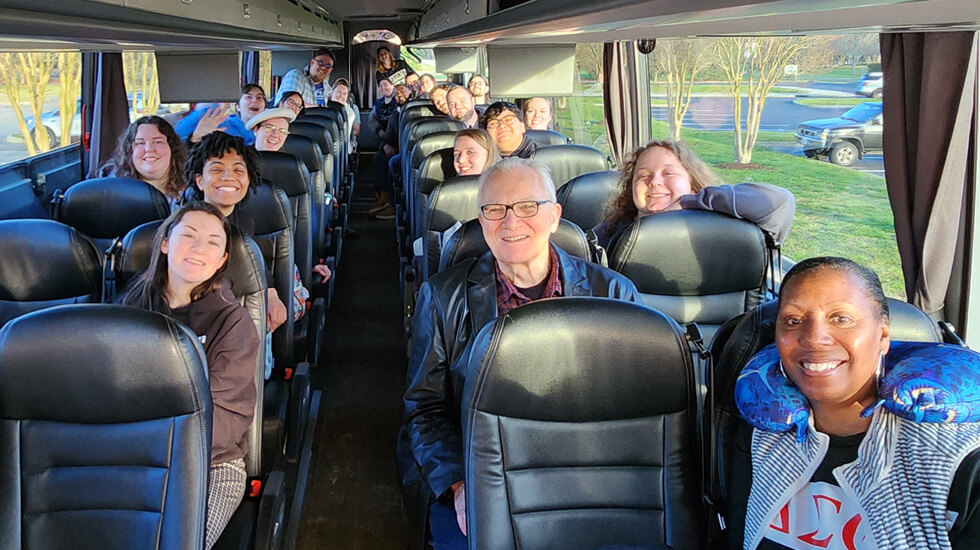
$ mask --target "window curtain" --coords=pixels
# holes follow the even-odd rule
[[[644,142],[649,134],[649,99],[642,96],[649,88],[641,83],[634,83],[636,77],[647,78],[646,59],[641,57],[633,42],[615,42],[604,44],[603,52],[602,83],[604,101],[603,106],[607,137],[611,155],[617,166],[622,166],[627,156]]]
[[[957,247],[957,237],[966,197],[973,120],[975,115],[977,50],[975,32],[937,32],[882,34],[880,40],[884,78],[883,99],[883,142],[886,183],[894,217],[908,300],[935,318],[958,322],[961,311],[945,311],[944,304],[953,271]]]
[[[248,83],[259,83],[259,56],[260,52],[256,51],[243,51],[241,61],[242,65],[241,72],[241,87]],[[272,90],[266,90],[266,93],[272,97]]]
[[[89,151],[88,177],[95,177],[99,168],[112,154],[117,140],[129,125],[129,110],[124,79],[122,52],[106,52],[97,54],[96,62],[97,74],[94,93],[91,147]]]

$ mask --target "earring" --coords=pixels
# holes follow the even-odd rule
[[[883,375],[884,366],[883,355],[880,351],[879,354],[878,366],[876,372],[876,387],[880,384],[881,379]]]
[[[784,378],[789,379],[788,375],[787,375],[781,360],[781,358],[778,363],[780,372]]]

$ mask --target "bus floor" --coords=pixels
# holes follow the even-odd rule
[[[323,390],[303,519],[298,548],[302,549],[401,550],[409,543],[409,528],[403,508],[395,464],[395,444],[401,419],[401,403],[407,363],[402,326],[402,300],[399,288],[398,259],[393,220],[379,221],[366,213],[374,199],[370,155],[362,155],[349,222],[360,236],[344,239],[341,262],[337,270],[334,294],[326,320],[326,335],[319,363],[312,374],[314,387]]]

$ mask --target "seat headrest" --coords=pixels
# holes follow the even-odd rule
[[[606,157],[596,149],[588,146],[573,144],[564,144],[545,147],[540,148],[532,154],[532,158],[548,166],[557,189],[559,189],[574,177],[587,173],[608,170]]]
[[[31,219],[0,220],[0,301],[36,302],[85,298],[95,302],[99,302],[102,292],[102,254],[86,236],[71,227],[51,220]]]
[[[562,205],[562,217],[573,221],[584,229],[590,229],[601,223],[607,202],[613,195],[621,173],[617,171],[603,171],[583,174],[572,179],[559,189],[557,193],[558,202]]]
[[[132,228],[148,221],[166,218],[170,211],[169,204],[166,197],[154,187],[138,179],[114,177],[105,177],[78,182],[67,189],[57,210],[58,220],[77,229],[91,238],[100,239],[110,239],[124,235]]]
[[[547,146],[569,144],[569,141],[567,137],[560,133],[552,130],[541,130],[527,129],[524,135],[540,146],[545,147]]]
[[[294,134],[290,134],[285,141],[280,151],[291,154],[303,161],[309,172],[317,172],[323,170],[323,155],[318,144],[311,138],[304,135]]]
[[[254,235],[264,235],[278,232],[291,227],[292,223],[292,217],[290,203],[284,191],[278,187],[266,184],[254,186],[255,192],[250,194],[246,202],[237,206],[241,213],[254,221]]]
[[[410,109],[421,107],[428,107],[432,108],[427,111],[423,109],[418,109],[425,112],[429,112],[433,114],[439,113],[438,109],[433,113],[434,105],[431,99],[423,98],[418,98],[407,101],[403,108],[407,114]]]
[[[310,173],[306,166],[295,156],[287,152],[279,151],[258,151],[259,171],[263,178],[267,179],[285,192],[290,197],[305,195],[309,193]]]
[[[559,422],[591,422],[648,417],[689,410],[693,401],[694,383],[690,352],[676,323],[658,311],[633,303],[605,298],[570,297],[536,301],[518,308],[486,325],[475,338],[465,366],[467,394],[463,400],[472,409],[509,418]],[[656,396],[651,395],[650,388],[657,388]]]
[[[752,223],[712,212],[693,210],[681,210],[647,216],[629,226],[612,245],[609,252],[609,266],[631,279],[641,293],[675,296],[693,296],[718,294],[740,290],[759,289],[764,286],[768,260],[767,245],[762,231]]]
[[[469,258],[478,258],[490,249],[482,233],[482,229],[477,219],[473,219],[464,223],[443,243],[439,265],[440,272]],[[551,243],[571,255],[592,262],[591,253],[586,235],[582,229],[575,224],[565,219],[561,219],[557,230],[550,238]]]
[[[289,129],[291,134],[301,135],[312,139],[321,148],[321,154],[325,154],[332,151],[332,145],[333,139],[331,133],[326,126],[313,122],[301,120],[297,120],[289,124]]]
[[[302,115],[324,116],[333,117],[339,113],[339,111],[328,104],[327,106],[306,107],[302,112]]]
[[[435,116],[446,116],[441,112],[428,100],[420,100],[422,101],[426,101],[429,103],[421,103],[413,104],[411,103],[418,100],[412,100],[404,106],[399,120],[404,120],[407,122],[414,119]]]
[[[125,306],[97,304],[78,304],[42,310],[19,317],[0,329],[0,417],[86,424],[126,423],[190,414],[211,408],[204,353],[196,336],[186,327],[163,315]]]
[[[427,156],[420,166],[418,181],[418,191],[424,194],[430,194],[435,187],[449,178],[455,176],[455,168],[453,164],[453,150],[450,148],[437,150]]]
[[[232,226],[229,242],[229,254],[228,265],[222,276],[230,281],[233,293],[238,297],[265,291],[266,285],[264,264],[261,252],[253,240],[243,235],[236,227]],[[151,254],[154,236],[162,221],[148,223],[135,228],[124,237],[115,268],[116,280],[119,288],[123,289],[131,280],[148,266]]]
[[[480,176],[456,176],[447,179],[435,188],[430,195],[426,209],[426,227],[431,230],[440,231],[446,230],[458,221],[465,221],[475,219],[478,214],[477,193],[478,195]]]
[[[451,149],[453,148],[456,131],[441,131],[425,135],[418,139],[414,145],[411,152],[411,164],[412,168],[418,168],[429,154],[435,151],[445,149]]]
[[[432,133],[442,131],[456,131],[464,129],[465,125],[460,121],[444,116],[433,116],[431,117],[425,117],[409,122],[405,129],[405,134],[401,137],[406,139],[407,143],[411,144],[422,136]]]

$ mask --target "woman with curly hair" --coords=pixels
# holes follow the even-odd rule
[[[711,210],[749,221],[757,225],[779,245],[783,242],[790,228],[795,210],[795,202],[791,193],[781,187],[756,183],[744,183],[736,185],[723,185],[719,177],[683,142],[657,139],[633,152],[625,164],[615,193],[606,208],[606,217],[593,231],[601,245],[608,248],[616,236],[635,221],[646,216],[672,210],[685,209]]]
[[[103,167],[101,172],[105,175],[138,179],[150,184],[166,196],[173,204],[178,198],[185,187],[182,172],[187,153],[182,141],[168,122],[159,116],[152,115],[140,117],[129,125],[127,129],[120,137],[111,158]]]

